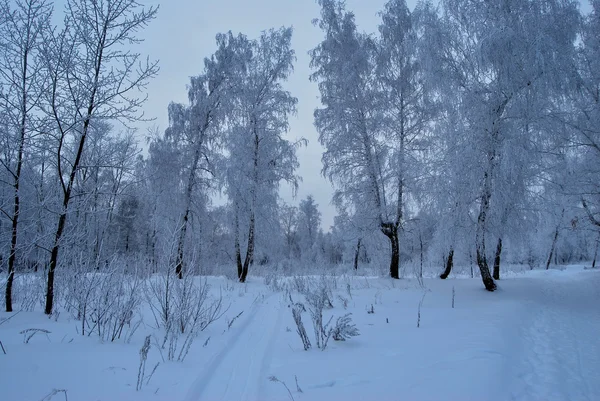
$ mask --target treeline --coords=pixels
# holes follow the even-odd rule
[[[362,33],[342,1],[318,0],[322,15],[314,22],[323,32],[323,40],[311,52],[312,81],[318,85],[322,106],[315,111],[315,125],[324,148],[323,171],[336,189],[333,201],[338,211],[334,226],[323,232],[319,209],[311,196],[289,206],[279,198],[279,187],[284,181],[296,189],[300,181],[296,151],[307,141],[288,139],[289,119],[295,113],[298,100],[283,87],[295,63],[291,28],[270,29],[255,38],[229,32],[216,35],[216,48],[189,83],[187,104],[170,103],[168,129],[149,135],[145,158],[134,132],[126,128],[143,119],[144,87],[158,72],[158,65],[135,51],[144,29],[158,13],[131,0],[67,0],[62,26],[53,25],[53,2],[44,0],[0,1],[0,212],[0,252],[5,278],[5,308],[11,311],[14,274],[35,269],[46,272],[45,313],[53,313],[54,273],[79,268],[102,270],[117,262],[126,266],[143,266],[146,273],[173,271],[176,275],[234,272],[242,283],[253,264],[294,266],[388,264],[391,277],[398,278],[408,260],[420,275],[427,268],[448,274],[454,262],[476,264],[487,289],[494,290],[502,261],[539,266],[595,258],[600,224],[597,171],[600,167],[600,1],[591,1],[592,13],[583,16],[576,1],[504,0],[500,1],[444,0],[438,6],[422,1],[411,12],[403,0],[389,0],[382,13],[378,33]],[[216,207],[212,200],[219,193],[227,202]]]

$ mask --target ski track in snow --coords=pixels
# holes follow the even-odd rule
[[[264,387],[268,380],[268,371],[273,353],[273,344],[282,320],[284,307],[281,303],[277,294],[271,295],[255,302],[242,324],[231,335],[231,340],[220,350],[211,359],[190,389],[185,399],[187,401],[198,401],[206,399],[215,400],[235,400],[252,401],[259,400],[264,393]],[[253,349],[248,353],[248,346]]]
[[[597,368],[600,364],[600,347],[597,336],[600,332],[600,276],[585,272],[564,280],[541,279],[531,283],[527,287],[528,294],[523,294],[530,300],[522,307],[529,311],[521,329],[522,347],[521,363],[517,363],[516,370],[517,379],[509,399],[523,401],[539,401],[566,400],[591,401],[600,399],[600,383],[597,379]]]

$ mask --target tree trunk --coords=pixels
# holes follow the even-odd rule
[[[495,256],[493,270],[493,277],[496,281],[500,279],[500,266],[502,247],[502,239],[501,236],[498,240]]]
[[[253,212],[251,212],[249,232],[248,235],[248,244],[247,248],[246,255],[240,277],[239,278],[240,282],[244,283],[248,274],[249,266],[251,266],[253,262],[254,250],[255,237],[254,233],[255,229],[255,217]]]
[[[249,226],[246,255],[243,266],[241,266],[241,270],[240,272],[241,259],[238,263],[238,268],[239,282],[245,283],[249,268],[253,263],[255,240],[255,217],[256,219],[255,211],[257,203],[257,196],[259,180],[259,148],[260,140],[256,124],[256,120],[253,119],[254,152],[253,159],[253,186],[251,194],[251,201]]]
[[[423,270],[424,252],[424,246],[423,242],[422,235],[421,231],[419,231],[420,252],[420,269],[419,276],[422,280],[423,276]]]
[[[597,255],[600,242],[600,231],[599,234],[597,241],[596,239],[596,244],[595,249],[594,256],[591,268],[595,268]]]
[[[559,233],[559,229],[558,226],[555,230],[555,231],[551,247],[548,259],[546,265],[546,270],[549,270],[549,267],[552,261],[553,256],[555,251],[557,241]]]
[[[398,230],[398,226],[392,223],[383,223],[381,229],[383,233],[387,236],[390,241],[391,247],[390,275],[393,279],[399,279],[399,245]]]
[[[478,267],[479,267],[483,283],[487,291],[493,291],[496,289],[496,285],[491,275],[487,261],[485,241],[485,236],[487,229],[487,214],[489,210],[491,194],[491,179],[490,175],[487,171],[484,175],[484,186],[481,198],[480,212],[478,216],[476,232],[476,258]]]
[[[184,259],[184,245],[187,228],[189,209],[189,207],[185,212],[183,219],[183,223],[180,230],[180,234],[178,244],[176,264],[176,274],[179,279],[183,279]]]
[[[22,60],[21,92],[22,96],[21,103],[21,116],[19,131],[19,140],[16,170],[14,174],[14,187],[13,210],[11,233],[11,240],[8,263],[8,276],[5,291],[6,312],[12,312],[12,289],[14,279],[18,232],[18,224],[20,212],[20,195],[19,191],[21,174],[23,162],[27,119],[27,108],[28,96],[27,89],[28,73],[29,49],[26,45]],[[28,28],[27,33],[27,41],[29,38],[29,34],[30,30]]]
[[[445,279],[448,277],[452,270],[453,266],[453,259],[454,251],[453,247],[451,247],[446,262],[445,270],[440,276],[441,279]]]
[[[54,286],[55,270],[57,265],[58,259],[58,255],[60,244],[60,240],[62,236],[64,229],[66,221],[66,210],[64,209],[63,213],[59,216],[59,220],[56,233],[53,247],[51,251],[51,256],[49,266],[47,282],[46,300],[45,309],[45,314],[49,315],[52,314],[54,294]]]
[[[51,255],[49,266],[46,299],[45,314],[52,314],[54,293],[54,272],[57,266],[60,243],[66,222],[68,208],[71,198],[71,194],[80,165],[92,117],[96,108],[96,96],[100,83],[100,75],[104,62],[104,53],[107,35],[108,25],[104,25],[98,44],[98,53],[95,60],[93,85],[90,94],[80,137],[75,158],[71,166],[71,171],[69,175],[69,179],[66,186],[62,177],[61,151],[64,143],[66,133],[63,131],[58,114],[56,102],[57,82],[54,81],[52,87],[52,107],[54,115],[59,126],[61,137],[57,153],[57,168],[63,191],[63,201],[61,214],[60,214]]]
[[[478,248],[476,252],[477,262],[482,278],[485,288],[489,291],[493,291],[496,289],[496,285],[490,273],[485,254],[482,254],[481,250]]]
[[[239,234],[239,212],[237,203],[234,204],[235,212],[234,210],[235,215],[234,219],[235,219],[234,225],[235,225],[234,241],[235,251],[235,257],[237,269],[238,279],[241,280],[243,269],[241,258],[241,250]]]
[[[359,258],[360,254],[361,244],[362,239],[360,237],[357,242],[357,243],[354,260],[354,269],[357,270],[358,270],[358,266]]]

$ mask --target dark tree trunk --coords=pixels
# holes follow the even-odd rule
[[[452,270],[453,266],[453,258],[454,252],[453,247],[451,247],[446,262],[445,270],[440,276],[441,279],[445,279],[448,277]]]
[[[487,171],[484,175],[484,188],[481,199],[480,211],[478,217],[476,233],[476,256],[477,264],[480,270],[482,280],[486,290],[493,291],[496,289],[496,285],[491,275],[487,261],[486,250],[486,241],[485,236],[487,228],[487,212],[489,211],[491,194],[491,179],[489,174]],[[489,164],[493,164],[491,160]]]
[[[500,264],[501,260],[502,244],[502,238],[499,238],[498,241],[495,256],[493,270],[493,277],[496,281],[500,279]]]
[[[60,242],[64,229],[67,215],[65,210],[59,217],[59,220],[56,233],[53,247],[51,251],[51,256],[49,266],[47,281],[46,301],[45,308],[45,314],[52,314],[54,294],[54,286],[55,270],[57,265]]]
[[[249,268],[253,263],[254,249],[254,244],[255,240],[254,236],[255,224],[255,217],[253,211],[251,214],[249,231],[248,238],[248,244],[247,248],[246,255],[239,279],[240,283],[244,283],[246,280]],[[239,266],[238,269],[239,272]]]
[[[23,56],[21,88],[22,97],[21,104],[21,117],[19,131],[20,130],[16,170],[14,174],[14,186],[13,211],[11,233],[11,240],[8,263],[8,274],[5,292],[5,296],[6,312],[12,312],[12,290],[14,278],[18,231],[18,224],[20,213],[20,195],[19,191],[25,142],[27,118],[27,91],[29,51],[27,44]],[[27,31],[27,39],[29,39],[29,28]]]
[[[596,244],[595,249],[594,256],[592,264],[592,268],[595,268],[597,255],[600,242],[600,233],[599,231],[599,236],[597,240],[596,239]]]
[[[235,232],[234,236],[235,256],[237,269],[238,279],[241,280],[243,271],[243,267],[241,259],[241,250],[239,234],[239,215],[238,206],[234,204],[235,210]]]
[[[492,291],[496,290],[496,285],[492,277],[487,263],[487,259],[485,255],[477,248],[476,254],[478,267],[479,267],[483,282],[485,287],[487,291]]]
[[[391,247],[390,275],[393,279],[399,279],[399,244],[398,229],[398,225],[391,223],[383,223],[381,229],[383,233],[387,236],[390,241]]]
[[[419,232],[420,252],[420,270],[419,275],[422,280],[423,277],[423,272],[424,252],[424,246],[421,232]]]
[[[177,252],[176,265],[175,270],[176,274],[179,279],[183,279],[183,250],[181,246],[179,246]]]
[[[108,25],[104,25],[98,44],[98,54],[95,61],[93,87],[92,87],[80,137],[74,161],[72,163],[68,181],[66,185],[62,177],[63,172],[61,162],[61,151],[64,144],[66,132],[61,129],[62,125],[59,123],[60,134],[62,135],[57,152],[57,166],[63,192],[63,201],[61,214],[60,214],[51,255],[49,266],[45,310],[45,314],[52,315],[54,292],[54,272],[57,266],[60,243],[66,222],[68,208],[71,198],[71,193],[81,162],[89,128],[92,117],[97,106],[96,101],[96,95],[99,87],[100,75],[104,60],[103,56],[105,48]],[[55,81],[52,88],[53,103],[52,106],[55,117],[58,123],[58,116],[56,108],[55,99],[57,88],[57,82]]]
[[[183,279],[184,261],[184,245],[187,228],[189,209],[189,207],[185,212],[183,219],[183,222],[178,243],[177,255],[176,264],[176,274],[179,279]]]
[[[549,270],[550,265],[552,261],[553,256],[555,252],[556,245],[559,233],[559,228],[557,227],[555,231],[552,243],[551,248],[548,259],[546,265],[546,270]]]
[[[361,238],[359,238],[357,242],[357,245],[355,253],[354,264],[354,269],[357,270],[358,270],[358,265],[360,253],[361,245]]]

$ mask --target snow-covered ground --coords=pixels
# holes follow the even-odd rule
[[[70,401],[163,400],[367,400],[600,400],[600,343],[600,271],[571,266],[565,270],[535,271],[500,280],[497,293],[485,292],[479,279],[426,279],[423,288],[414,280],[343,276],[326,280],[333,292],[333,309],[325,310],[325,319],[350,313],[361,335],[344,342],[330,341],[323,352],[316,348],[309,313],[302,315],[313,348],[305,352],[292,317],[290,296],[294,302],[304,301],[300,294],[283,288],[298,288],[293,279],[281,279],[267,286],[262,278],[251,277],[247,284],[234,283],[224,278],[209,278],[213,294],[222,293],[229,308],[223,317],[198,336],[184,362],[164,362],[154,339],[149,350],[145,376],[149,376],[156,363],[161,363],[140,391],[136,391],[141,347],[146,336],[157,332],[149,311],[144,317],[144,322],[128,342],[124,339],[111,343],[101,343],[97,336],[80,336],[76,328],[81,324],[66,313],[48,318],[40,312],[0,313],[0,338],[6,354],[0,348],[0,399],[10,401],[64,400],[64,393],[52,390],[66,390]],[[23,329],[46,329],[49,333],[38,332],[25,344]],[[420,327],[416,327],[421,302]],[[317,277],[297,280],[323,280]]]

